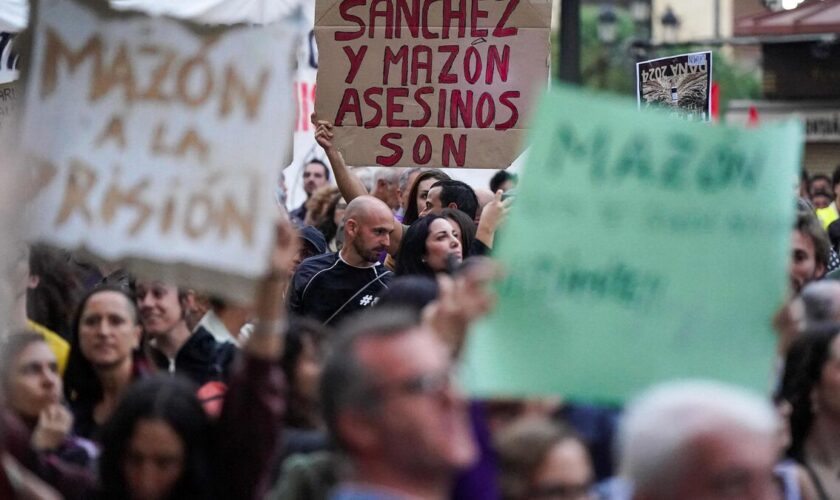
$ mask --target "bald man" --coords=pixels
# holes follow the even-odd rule
[[[359,196],[348,203],[344,216],[344,245],[339,252],[316,256],[305,260],[298,266],[292,281],[292,287],[289,297],[289,308],[292,313],[313,318],[327,325],[335,325],[345,316],[375,304],[394,275],[378,262],[378,255],[389,247],[391,235],[396,225],[391,209],[380,200],[372,196]]]

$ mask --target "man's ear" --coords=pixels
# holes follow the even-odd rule
[[[338,417],[337,422],[337,429],[341,442],[350,449],[365,454],[367,454],[378,446],[379,437],[376,431],[376,427],[369,417],[352,410],[343,411]]]
[[[454,202],[450,202],[447,206],[447,208],[458,209],[458,205]]]
[[[350,219],[346,220],[344,224],[345,231],[348,235],[355,236],[358,230],[358,225],[355,219]]]

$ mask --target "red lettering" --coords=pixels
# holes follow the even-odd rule
[[[440,89],[438,99],[438,112],[437,127],[442,129],[445,125],[446,108],[447,96],[447,89]]]
[[[334,37],[335,41],[348,41],[356,39],[364,35],[365,29],[364,21],[358,16],[350,14],[349,12],[352,8],[365,5],[366,0],[342,0],[339,6],[339,10],[340,16],[343,20],[357,24],[360,28],[356,31],[336,31]]]
[[[428,29],[429,17],[429,9],[432,3],[438,0],[424,0],[421,18],[421,30],[423,38],[428,39],[436,39],[440,37],[439,34],[430,32]],[[442,0],[445,2],[446,0]]]
[[[363,98],[366,104],[375,110],[374,116],[363,124],[365,128],[373,128],[380,125],[382,118],[382,109],[378,102],[374,101],[371,96],[376,95],[382,96],[383,92],[383,87],[372,87],[367,89],[363,93]]]
[[[485,84],[493,84],[493,77],[494,73],[497,68],[502,82],[507,82],[509,70],[510,46],[506,44],[503,48],[501,57],[499,53],[497,45],[491,45],[488,50],[487,56],[488,60],[485,76]]]
[[[457,37],[462,38],[465,36],[466,28],[466,0],[444,0],[443,7],[443,17],[442,38],[446,39],[450,38],[449,33],[451,23],[454,19],[458,21],[458,33]],[[451,7],[457,2],[458,2],[459,9],[454,9]]]
[[[358,53],[354,53],[352,47],[348,46],[343,46],[343,50],[347,56],[350,63],[350,68],[344,83],[352,83],[360,67],[368,48],[367,46],[360,46]]]
[[[479,23],[479,18],[488,18],[488,11],[479,9],[479,0],[471,0],[471,23],[470,37],[476,38],[488,36],[488,29],[478,29]]]
[[[519,0],[508,0],[508,4],[492,33],[494,37],[502,37],[515,36],[518,32],[518,28],[514,27],[506,27],[505,24],[507,22],[511,15],[518,5]]]
[[[419,0],[411,0],[411,7],[406,0],[397,0],[396,17],[394,24],[395,24],[396,37],[399,38],[402,36],[402,28],[407,26],[412,38],[419,38],[420,12],[420,5]]]
[[[399,145],[392,142],[394,140],[399,140],[402,138],[402,134],[398,133],[388,133],[383,135],[380,141],[380,145],[389,149],[394,152],[389,156],[377,155],[376,160],[377,164],[384,166],[393,166],[402,158],[403,150]]]
[[[307,93],[305,88],[309,85],[305,82],[296,82],[296,88],[297,92],[296,107],[298,117],[296,129],[298,131],[307,131],[308,129],[307,124],[309,119],[306,119],[305,104]]]
[[[415,101],[420,105],[423,110],[423,114],[422,118],[411,121],[411,127],[425,127],[429,122],[431,118],[431,108],[424,98],[421,96],[428,94],[434,93],[434,88],[429,86],[430,87],[422,87],[415,90],[414,97]]]
[[[466,144],[467,138],[466,134],[461,134],[458,141],[458,146],[456,148],[452,134],[446,133],[443,137],[442,160],[442,166],[447,167],[451,166],[450,156],[454,156],[456,166],[463,167],[466,159]]]
[[[398,50],[396,54],[392,51],[391,47],[386,47],[385,51],[383,69],[383,85],[388,85],[389,82],[388,77],[390,73],[390,65],[400,63],[402,64],[401,71],[401,85],[407,85],[408,71],[408,45],[403,45]]]
[[[413,160],[415,164],[423,165],[428,163],[430,161],[432,154],[432,149],[431,142],[427,135],[423,134],[420,134],[415,142],[413,150]],[[425,146],[424,151],[421,155],[420,151],[421,146]]]
[[[520,91],[504,91],[499,98],[500,103],[508,107],[511,111],[511,118],[505,122],[495,126],[495,130],[506,130],[514,127],[518,120],[519,115],[517,107],[511,102],[511,99],[520,97]]]
[[[344,92],[334,124],[337,126],[342,126],[344,121],[345,114],[352,113],[355,115],[355,123],[352,125],[360,125],[362,122],[362,116],[360,108],[359,98],[357,90],[352,88],[347,88]]]
[[[495,101],[490,93],[486,92],[483,92],[477,102],[475,111],[477,126],[480,128],[486,128],[492,124],[495,117]]]
[[[462,97],[462,90],[458,89],[454,89],[451,94],[450,109],[450,128],[459,128],[458,119],[459,115],[465,128],[472,128],[473,98],[474,94],[472,90],[466,90],[466,101]]]
[[[467,48],[464,60],[464,73],[466,81],[471,84],[476,83],[480,77],[482,69],[482,61],[479,52],[473,45]]]
[[[418,82],[418,76],[421,69],[426,71],[425,83],[431,83],[432,63],[432,50],[429,46],[415,46],[412,51],[411,76],[411,84],[415,86]],[[421,54],[425,54],[425,60],[421,62],[420,57]]]
[[[438,77],[438,83],[443,84],[447,84],[458,83],[458,75],[451,73],[451,69],[454,63],[459,50],[458,45],[442,45],[438,47],[438,52],[448,53],[449,55],[446,61],[445,61]]]
[[[381,17],[385,26],[385,38],[393,38],[393,13],[392,0],[372,0],[370,7],[369,26],[369,38],[375,38],[376,17]],[[380,5],[384,5],[384,10],[377,10]]]
[[[396,98],[403,98],[408,96],[409,92],[407,88],[397,87],[387,88],[386,95],[386,127],[407,127],[409,122],[405,119],[396,119],[395,114],[403,112],[404,106],[403,104],[395,102]]]

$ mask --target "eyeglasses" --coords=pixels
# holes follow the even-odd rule
[[[422,374],[403,381],[380,385],[376,390],[380,396],[398,395],[413,396],[428,395],[439,396],[445,393],[452,385],[454,378],[454,374],[452,370],[447,370],[443,372]]]

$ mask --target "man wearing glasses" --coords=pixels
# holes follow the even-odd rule
[[[326,363],[321,381],[321,393],[324,415],[332,437],[352,462],[354,475],[338,487],[331,498],[335,500],[364,499],[391,500],[411,498],[443,499],[448,497],[456,474],[470,466],[478,456],[470,427],[466,402],[451,380],[452,364],[448,349],[428,327],[419,325],[416,316],[404,311],[382,308],[366,312],[344,326]]]

